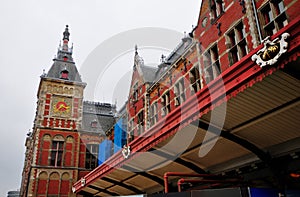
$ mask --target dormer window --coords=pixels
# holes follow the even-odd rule
[[[63,57],[63,60],[66,61],[68,60],[68,57],[66,53],[65,53]],[[66,48],[66,50],[67,50],[67,49]]]
[[[133,101],[137,101],[138,97],[138,82],[136,82],[133,87]]]
[[[61,71],[61,77],[59,78],[67,80],[69,79],[68,74],[69,76],[69,71],[66,69],[65,69]]]
[[[95,120],[94,119],[91,123],[91,127],[93,128],[97,128],[98,122]]]
[[[283,3],[283,0],[274,0],[268,2],[261,8],[259,12],[260,14],[260,19],[261,25],[263,32],[263,36],[265,37],[270,36],[274,34],[282,28],[288,24],[287,16],[286,15],[285,11],[286,9]]]
[[[222,0],[211,0],[210,3],[211,3],[210,7],[211,13],[211,20],[212,24],[224,11],[224,8]]]

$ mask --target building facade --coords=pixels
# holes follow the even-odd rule
[[[27,134],[25,160],[22,179],[20,195],[25,197],[30,196],[76,196],[71,189],[74,183],[93,169],[98,166],[98,160],[99,144],[106,138],[105,131],[113,125],[115,121],[116,108],[110,104],[93,102],[83,101],[83,94],[86,83],[82,82],[81,78],[74,61],[72,57],[73,47],[69,47],[69,30],[67,25],[63,35],[63,44],[59,46],[57,55],[53,60],[54,62],[49,71],[41,76],[37,97],[37,109],[32,132]]]
[[[155,68],[146,66],[137,49],[135,53],[132,79],[127,105],[127,142],[121,151],[116,152],[101,165],[73,185],[75,193],[90,196],[100,196],[165,193],[190,189],[201,190],[207,188],[246,187],[250,188],[255,187],[272,189],[278,195],[286,195],[289,189],[299,189],[300,157],[299,108],[300,88],[299,75],[300,19],[298,14],[300,5],[299,0],[233,0],[202,0],[197,27],[183,38],[171,54],[167,57],[162,57],[161,63]],[[237,178],[229,184],[228,178]],[[210,177],[204,181],[204,177]]]

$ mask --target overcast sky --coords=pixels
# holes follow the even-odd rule
[[[70,42],[74,43],[74,52],[73,57],[79,70],[93,50],[113,36],[120,35],[124,32],[145,27],[166,28],[178,32],[190,32],[197,22],[201,0],[90,0],[86,1],[72,0],[53,0],[49,1],[33,0],[2,0],[0,8],[0,80],[1,100],[0,104],[1,116],[0,121],[1,125],[0,152],[1,159],[0,168],[0,196],[6,196],[7,191],[19,189],[24,159],[26,133],[32,128],[36,107],[36,99],[37,90],[43,69],[47,72],[52,64],[52,60],[56,52],[66,24],[68,24],[71,33]],[[121,99],[111,97],[102,91],[97,98],[85,96],[89,100],[96,100],[102,102],[115,102],[122,103]],[[122,64],[133,65],[133,52],[129,52],[130,58],[118,57],[115,62]],[[146,63],[148,56],[153,56],[153,51],[144,50],[142,54]],[[159,55],[153,59],[148,64],[155,64],[155,60],[159,61]],[[163,49],[157,53],[168,53]]]

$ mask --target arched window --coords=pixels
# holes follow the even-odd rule
[[[41,195],[46,194],[47,190],[47,184],[48,176],[47,172],[44,172],[44,171],[40,173],[38,177],[37,190],[37,196]]]
[[[50,174],[49,179],[48,190],[47,194],[49,194],[46,196],[58,196],[59,192],[60,179],[60,175],[56,172],[54,172]]]
[[[64,159],[63,166],[74,166],[74,160],[73,156],[74,150],[74,138],[72,136],[68,136],[66,139],[64,151]]]
[[[66,196],[67,197],[70,191],[70,181],[71,179],[69,173],[66,172],[62,174],[61,180],[60,195],[62,197]]]
[[[86,169],[93,169],[97,167],[98,165],[98,158],[99,144],[86,144],[86,152],[85,165]]]
[[[64,148],[64,144],[65,142],[63,137],[61,136],[55,136],[52,141],[51,152],[50,161],[50,165],[53,166],[58,167],[62,166],[63,162],[63,158]]]
[[[59,78],[67,80],[69,79],[69,72],[66,68],[62,70],[61,73],[61,77]]]
[[[51,148],[51,136],[49,134],[45,134],[42,138],[41,144],[39,148],[40,149],[39,153],[40,152],[38,163],[40,165],[47,166],[48,164],[49,151]]]

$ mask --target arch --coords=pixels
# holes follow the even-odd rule
[[[55,135],[52,140],[55,141],[65,141],[64,137],[61,135]]]
[[[68,172],[64,172],[61,177],[62,180],[69,180],[70,178],[70,174]]]
[[[55,93],[57,92],[57,86],[55,84],[52,88],[52,92]]]
[[[73,143],[74,141],[74,137],[72,136],[67,136],[66,141],[68,143]]]
[[[49,177],[48,192],[47,191],[48,195],[55,195],[59,194],[60,178],[60,176],[58,172],[52,172]]]
[[[52,172],[49,177],[50,180],[59,180],[60,178],[60,176],[58,172]]]
[[[51,141],[51,137],[50,134],[44,134],[42,139],[44,140],[42,141]]]
[[[63,93],[63,86],[59,86],[58,89],[58,93],[61,94]]]
[[[69,94],[69,88],[68,87],[64,87],[64,91],[62,91],[66,94]]]
[[[45,194],[47,192],[48,173],[45,171],[43,171],[39,173],[37,181],[37,194]]]
[[[41,180],[47,180],[48,178],[48,173],[45,171],[43,171],[39,173],[38,178]]]
[[[47,87],[47,92],[52,92],[52,85],[48,84]]]
[[[40,149],[39,153],[38,164],[41,165],[48,165],[49,149],[50,151],[51,145],[51,138],[50,134],[47,133],[43,135],[40,146],[39,147],[39,151]]]
[[[68,172],[64,172],[61,177],[61,183],[60,192],[58,192],[62,195],[68,195],[68,194],[71,189],[71,181],[70,174]]]

